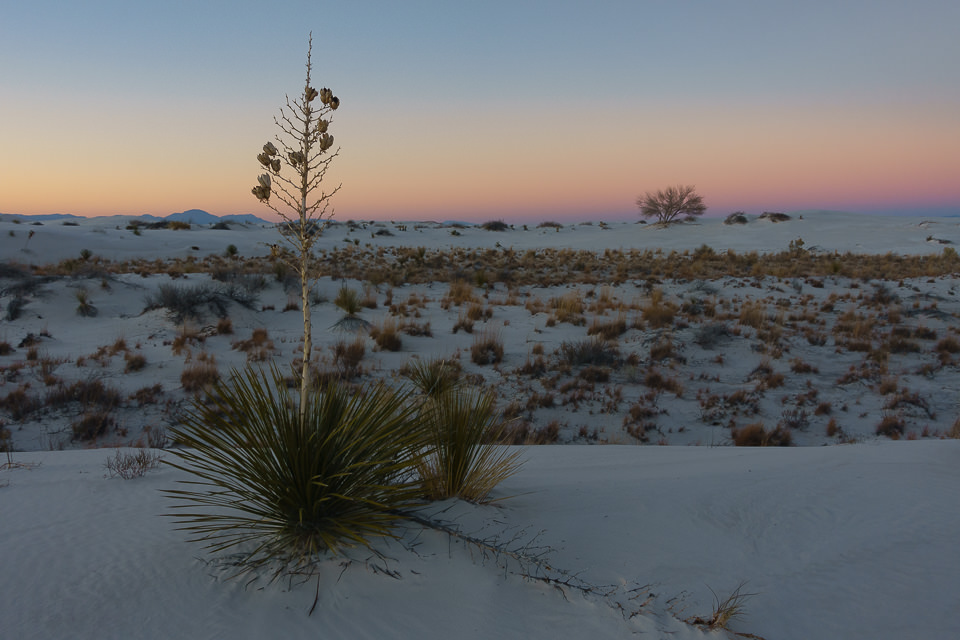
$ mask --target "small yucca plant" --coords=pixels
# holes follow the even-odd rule
[[[371,537],[390,535],[398,511],[422,500],[422,491],[412,472],[419,464],[425,438],[406,395],[380,385],[356,391],[333,382],[306,398],[306,420],[301,420],[298,399],[293,398],[277,368],[269,374],[253,369],[235,373],[228,382],[216,385],[207,398],[190,409],[182,427],[172,430],[175,440],[186,448],[174,451],[179,461],[170,464],[191,474],[193,479],[182,481],[185,488],[166,491],[176,502],[170,516],[214,552],[241,546],[243,569],[252,569],[268,563],[277,565],[278,573],[307,564],[318,554],[367,543]]]
[[[493,395],[487,392],[462,388],[451,388],[440,393],[429,396],[423,406],[421,415],[428,431],[429,442],[426,454],[418,464],[425,494],[428,499],[439,500],[456,497],[473,502],[484,502],[498,484],[515,473],[520,467],[519,452],[512,452],[504,446],[489,443],[498,441],[504,430],[501,417],[495,409]]]
[[[461,370],[459,362],[441,359],[429,360],[431,361],[416,360],[409,363],[406,368],[405,374],[411,381],[419,392],[431,397],[436,397],[459,387],[461,383]]]

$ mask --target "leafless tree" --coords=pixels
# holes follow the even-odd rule
[[[643,218],[656,218],[659,223],[671,223],[681,216],[685,218],[694,218],[703,214],[706,210],[702,196],[696,193],[694,185],[677,185],[653,192],[648,191],[636,201]]]

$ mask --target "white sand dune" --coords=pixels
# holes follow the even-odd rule
[[[637,446],[622,422],[647,389],[622,369],[577,408],[561,402],[529,411],[535,428],[558,420],[562,446],[523,446],[524,468],[497,489],[497,506],[447,503],[428,508],[465,532],[544,550],[557,578],[592,586],[586,594],[522,577],[536,568],[501,563],[437,532],[407,528],[399,541],[376,543],[382,558],[360,550],[322,562],[318,583],[229,580],[223,559],[210,559],[163,515],[170,507],[160,490],[173,488],[184,475],[166,465],[134,480],[107,477],[104,462],[115,453],[69,437],[77,408],[38,412],[20,421],[0,413],[11,434],[13,465],[0,471],[0,636],[12,638],[203,638],[323,637],[338,638],[675,638],[726,637],[686,624],[745,581],[745,615],[729,629],[766,638],[955,638],[960,624],[957,486],[960,482],[960,441],[941,438],[960,415],[958,363],[935,352],[936,341],[956,334],[958,305],[954,274],[881,283],[825,278],[821,287],[795,281],[719,279],[705,295],[694,282],[665,281],[660,286],[678,304],[698,295],[722,301],[769,300],[769,307],[821,309],[834,293],[856,311],[876,318],[875,341],[890,332],[882,323],[888,309],[870,310],[865,300],[882,286],[902,311],[902,323],[921,350],[891,354],[884,375],[895,391],[881,394],[878,380],[836,381],[868,360],[864,353],[841,347],[831,330],[844,308],[821,312],[828,345],[809,345],[800,329],[816,327],[817,318],[784,325],[783,356],[762,355],[754,330],[709,349],[693,343],[697,326],[674,329],[670,335],[684,359],[656,366],[686,387],[682,395],[659,393],[652,442],[722,446]],[[160,309],[143,313],[144,298],[165,283],[191,285],[211,282],[205,273],[176,278],[124,274],[106,281],[63,278],[44,283],[16,318],[0,325],[0,340],[15,348],[1,359],[0,399],[17,389],[43,397],[45,375],[19,344],[28,334],[39,335],[38,356],[61,381],[99,379],[127,395],[156,383],[163,388],[161,403],[141,405],[125,399],[116,428],[94,445],[132,444],[148,424],[159,428],[172,418],[168,408],[191,396],[179,389],[187,355],[170,349],[179,329]],[[513,249],[564,247],[600,252],[608,248],[697,249],[778,252],[800,237],[813,251],[934,256],[960,241],[958,221],[810,213],[787,222],[728,226],[715,219],[664,229],[624,222],[493,232],[423,223],[335,224],[323,237],[324,246],[408,246]],[[502,405],[547,389],[517,372],[538,344],[553,367],[561,344],[586,337],[586,327],[563,323],[547,326],[546,315],[505,301],[509,291],[495,286],[483,301],[494,313],[482,326],[501,332],[505,361],[496,367],[469,362],[473,335],[451,331],[461,310],[440,308],[448,283],[394,287],[393,301],[428,298],[414,322],[430,324],[433,336],[405,336],[401,352],[367,351],[367,377],[390,377],[411,358],[459,357],[465,372],[500,390]],[[240,256],[265,255],[277,234],[268,227],[144,231],[135,237],[120,219],[34,226],[0,220],[0,262],[27,265],[78,257],[82,249],[109,260],[203,257],[235,244]],[[299,312],[281,312],[288,295],[271,283],[252,310],[230,306],[234,335],[212,335],[189,348],[193,363],[201,352],[214,356],[222,371],[246,361],[230,344],[265,326],[275,343],[271,358],[288,363],[298,349]],[[761,421],[771,427],[793,409],[804,410],[807,421],[788,448],[733,448],[727,422]],[[757,394],[756,414],[727,413],[712,425],[697,397],[758,388],[753,372],[765,360],[786,382]],[[320,351],[326,353],[344,335],[324,330],[344,315],[328,303],[314,307]],[[633,328],[618,339],[622,354],[637,352],[641,368],[659,331]],[[124,354],[93,356],[120,338],[147,362],[142,370],[124,373]],[[904,420],[906,441],[895,442],[874,433],[879,418],[894,413]],[[578,285],[526,288],[516,295],[546,301]],[[75,291],[86,287],[99,314],[79,318]],[[378,307],[360,313],[375,325],[390,315],[381,288]],[[626,303],[647,293],[630,282],[611,290]],[[343,282],[323,278],[319,293],[331,300]],[[578,434],[581,427],[608,446],[588,446]],[[841,423],[843,438],[825,432],[830,417]],[[613,409],[608,395],[619,386],[624,399]],[[816,416],[814,406],[830,403],[831,413]],[[319,583],[319,605],[307,615]],[[915,337],[921,327],[937,338]],[[793,369],[797,358],[812,369]]]

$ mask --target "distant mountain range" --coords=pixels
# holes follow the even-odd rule
[[[75,220],[93,219],[109,217],[120,217],[132,219],[141,219],[154,222],[163,220],[185,222],[198,225],[207,225],[222,222],[230,222],[260,224],[273,224],[252,214],[216,216],[200,209],[192,209],[182,212],[174,213],[164,217],[155,216],[150,214],[123,216],[99,216],[88,218],[71,214],[48,214],[26,215],[8,214],[0,213],[0,219],[22,218],[38,221]]]

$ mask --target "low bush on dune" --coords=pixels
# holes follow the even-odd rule
[[[778,425],[772,430],[766,430],[762,423],[753,423],[740,428],[734,428],[731,433],[735,446],[763,447],[768,446],[790,446],[792,441],[792,437],[789,431]]]
[[[165,284],[160,286],[157,292],[146,297],[144,311],[162,308],[167,310],[172,320],[178,325],[187,319],[200,319],[205,312],[211,312],[220,318],[226,317],[229,304],[235,302],[247,308],[253,308],[257,298],[255,291],[233,284],[214,287],[207,285],[183,286]]]
[[[502,232],[507,230],[510,228],[509,225],[502,220],[494,220],[483,223],[481,226],[484,230]]]

